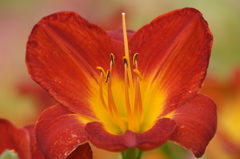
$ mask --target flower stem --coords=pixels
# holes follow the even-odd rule
[[[140,159],[142,152],[142,151],[136,148],[133,148],[126,150],[122,152],[121,151],[122,157],[122,159]]]

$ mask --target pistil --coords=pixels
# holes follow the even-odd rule
[[[129,49],[128,45],[127,32],[126,26],[125,13],[122,13],[122,20],[123,32],[124,48],[125,52],[125,56],[128,62],[129,61],[130,61],[129,58],[130,60],[129,55]],[[128,63],[129,65],[128,69],[127,69],[129,80],[130,89],[131,88],[133,88],[132,74],[131,65],[132,64]]]
[[[125,91],[126,103],[128,118],[129,129],[138,132],[140,129],[140,125],[138,119],[138,106],[139,101],[136,100],[142,99],[138,97],[140,96],[139,90],[141,89],[136,88],[135,93],[135,99],[134,104],[133,111],[132,113],[129,97],[130,97],[133,99],[134,92],[133,81],[131,65],[129,58],[129,52],[127,35],[126,22],[125,17],[125,13],[122,13],[122,20],[123,30],[124,48],[125,52],[124,61],[125,75],[124,73],[125,79]],[[137,60],[138,53],[135,57],[132,58],[135,60]],[[136,84],[139,85],[139,82]],[[129,93],[130,90],[130,95]],[[136,80],[138,81],[138,79]],[[138,87],[140,86],[136,86]]]

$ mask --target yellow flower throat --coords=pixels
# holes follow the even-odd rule
[[[103,68],[99,66],[96,68],[100,70],[99,87],[100,99],[104,109],[108,112],[112,119],[115,125],[120,128],[120,129],[123,134],[126,130],[130,130],[134,132],[141,132],[140,125],[142,124],[144,116],[143,111],[142,99],[141,95],[140,82],[143,79],[138,69],[138,65],[137,61],[138,57],[138,53],[134,54],[133,58],[133,66],[136,67],[132,70],[130,62],[128,44],[125,17],[125,13],[122,13],[123,29],[124,46],[125,54],[123,58],[124,70],[124,82],[125,98],[125,102],[127,117],[122,117],[117,107],[113,96],[112,87],[112,77],[111,79],[112,68],[114,65],[114,55],[112,52],[110,55],[110,65],[109,70],[105,72]],[[104,98],[103,93],[103,86],[102,86],[104,82],[107,83],[107,98]],[[134,79],[132,73],[135,73]],[[107,102],[104,100],[107,99]]]

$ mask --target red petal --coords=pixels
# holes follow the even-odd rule
[[[178,143],[179,144],[194,153],[196,157],[201,157],[203,154],[207,145],[214,135],[216,131],[217,122],[216,107],[215,103],[207,96],[206,96],[202,94],[198,94],[198,95],[175,111],[173,116],[172,119],[176,121],[177,125],[177,127],[174,132],[170,139],[171,140]]]
[[[81,145],[77,147],[78,148],[74,150],[67,158],[68,159],[80,159],[78,158],[85,159],[92,159],[92,153],[90,145],[87,143],[82,145]]]
[[[35,129],[36,136],[39,147],[46,158],[57,159],[65,158],[71,154],[79,145],[85,144],[88,140],[85,135],[84,128],[85,124],[81,122],[78,115],[72,113],[67,109],[60,105],[55,105],[45,110],[40,116],[36,124]],[[91,152],[89,155],[87,150],[84,155],[91,157]],[[87,147],[83,146],[83,150]]]
[[[30,139],[27,130],[23,129],[24,128],[19,129],[14,126],[8,121],[4,119],[0,119],[0,154],[6,149],[14,150],[18,155],[20,159],[29,159],[31,158],[30,143]]]
[[[153,20],[150,24],[146,25],[136,32],[131,38],[129,42],[130,48],[132,53],[139,52],[139,62],[138,60],[139,69],[145,79],[149,79],[149,84],[153,87],[160,87],[158,88],[166,97],[166,103],[167,109],[164,114],[169,112],[180,106],[187,101],[195,96],[196,93],[201,89],[203,80],[204,80],[209,61],[212,43],[212,36],[207,23],[203,18],[201,13],[194,9],[186,8],[184,9],[176,10],[162,15]]]
[[[149,150],[160,146],[166,142],[167,141],[174,130],[176,125],[175,121],[172,120],[167,118],[162,118],[161,120],[160,118],[152,128],[145,132],[139,133],[135,133],[129,130],[127,130],[124,134],[118,135],[114,135],[107,132],[105,130],[102,124],[95,122],[88,123],[85,128],[86,131],[89,139],[93,145],[102,149],[104,149],[110,151],[123,151],[130,148],[137,147],[142,150]]]
[[[30,125],[25,127],[24,128],[28,130],[30,138],[31,144],[30,142],[31,154],[31,158],[34,159],[45,159],[43,155],[38,146],[38,143],[37,143],[34,131],[34,125]]]
[[[88,22],[76,13],[72,12],[60,12],[44,18],[34,27],[27,43],[27,50],[26,61],[29,72],[33,79],[46,89],[47,89],[52,96],[61,104],[68,107],[71,111],[91,117],[95,117],[95,114],[87,100],[95,93],[99,90],[97,84],[99,76],[99,70],[96,69],[97,66],[102,66],[105,70],[109,69],[110,59],[110,52],[121,57],[116,58],[122,63],[123,48],[122,44],[115,42],[109,37],[107,33],[97,26]]]
[[[118,42],[124,43],[123,42],[123,30],[122,29],[118,29],[118,30],[111,31],[107,31],[108,35],[114,40]],[[129,39],[134,33],[135,32],[131,30],[127,30],[127,38]]]

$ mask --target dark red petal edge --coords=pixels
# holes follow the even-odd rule
[[[37,142],[36,139],[34,131],[34,125],[29,125],[25,127],[23,127],[27,130],[28,130],[30,138],[30,142],[31,154],[31,158],[34,159],[45,159],[45,158],[40,150]]]
[[[216,105],[215,105],[214,101],[207,96],[202,94],[198,94],[198,95],[188,102],[176,110],[172,119],[176,121],[177,125],[176,129],[175,129],[173,134],[170,138],[171,141],[175,142],[180,145],[193,152],[196,157],[201,157],[205,151],[205,149],[209,142],[213,137],[216,131],[217,123]]]
[[[162,118],[161,120],[160,118],[152,128],[145,132],[139,133],[135,133],[129,130],[127,130],[124,134],[118,135],[111,134],[105,131],[105,130],[102,124],[97,122],[92,122],[87,124],[85,128],[88,137],[92,144],[99,148],[104,149],[110,151],[118,152],[123,151],[130,148],[136,147],[142,150],[149,150],[158,147],[162,145],[167,141],[174,130],[176,126],[176,122],[172,120],[167,118]]]
[[[80,159],[78,158],[85,159],[92,159],[92,151],[90,146],[87,142],[86,144],[81,145],[76,148],[67,158],[68,159]]]

